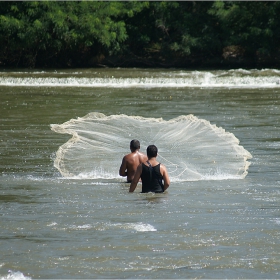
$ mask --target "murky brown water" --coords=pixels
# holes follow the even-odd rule
[[[0,138],[0,226],[1,230],[0,278],[28,278],[179,278],[279,278],[279,259],[280,193],[279,189],[280,103],[279,71],[275,70],[192,72],[177,70],[100,69],[62,71],[0,72],[0,101],[1,107]],[[72,136],[65,134],[58,134],[51,130],[50,124],[61,124],[70,120],[83,117],[92,112],[99,112],[108,116],[113,115],[140,116],[144,118],[161,118],[168,121],[179,116],[192,114],[199,119],[203,119],[234,134],[244,148],[253,155],[246,179],[233,179],[214,173],[212,177],[195,180],[173,180],[167,194],[157,195],[129,194],[123,179],[112,176],[63,178],[54,165],[57,150]],[[223,147],[209,139],[208,145],[220,152]],[[145,123],[140,123],[139,137],[145,139]],[[202,134],[202,138],[207,145],[207,137]],[[122,158],[113,160],[120,164]],[[230,158],[223,163],[226,168]],[[158,146],[166,144],[162,139]],[[125,127],[125,121],[120,126]]]

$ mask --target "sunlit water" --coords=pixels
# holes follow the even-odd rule
[[[279,278],[280,256],[279,234],[280,220],[279,138],[280,96],[280,71],[274,69],[254,70],[204,71],[125,69],[74,69],[62,71],[2,71],[0,76],[1,130],[0,147],[0,233],[0,279],[79,278],[220,278],[274,279]],[[141,184],[133,194],[128,193],[128,186],[118,174],[121,157],[129,151],[129,140],[136,138],[142,142],[141,151],[152,141],[159,147],[160,159],[170,170],[171,184],[166,194],[140,194]],[[113,122],[103,122],[103,118],[114,118]],[[183,121],[174,122],[178,118]]]

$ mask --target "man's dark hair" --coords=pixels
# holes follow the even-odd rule
[[[140,149],[140,142],[138,140],[134,139],[135,140],[131,140],[130,144],[130,148],[134,151],[138,149]]]
[[[148,158],[155,157],[157,156],[158,150],[156,146],[154,145],[149,145],[147,148],[147,154]]]

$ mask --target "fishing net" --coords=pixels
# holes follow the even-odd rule
[[[93,112],[81,118],[71,120],[62,124],[51,124],[51,129],[58,133],[69,134],[73,137],[58,149],[54,165],[64,177],[99,179],[97,178],[111,179],[120,178],[118,173],[123,155],[130,153],[129,144],[132,139],[140,140],[141,146],[140,150],[144,153],[148,145],[153,144],[158,147],[158,156],[157,160],[166,166],[172,181],[207,180],[234,179],[241,179],[245,177],[250,163],[246,160],[251,159],[251,154],[240,145],[238,139],[231,133],[227,132],[222,128],[216,126],[207,121],[191,115],[181,116],[167,121],[160,118],[146,118],[138,116],[116,115],[107,116],[101,113]]]

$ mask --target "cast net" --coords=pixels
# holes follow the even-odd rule
[[[58,133],[69,134],[73,137],[60,147],[56,154],[54,165],[64,177],[96,179],[116,179],[125,180],[118,175],[119,169],[123,156],[130,152],[129,146],[131,139],[138,139],[142,145],[140,149],[144,154],[148,145],[153,144],[158,147],[158,161],[166,166],[172,181],[212,180],[229,179],[241,179],[245,177],[250,163],[248,161],[251,157],[250,153],[239,144],[239,140],[231,133],[227,132],[222,128],[218,127],[203,119],[190,115],[181,116],[167,121],[160,118],[146,118],[138,116],[116,115],[107,116],[101,113],[93,112],[84,117],[71,120],[62,124],[51,124],[51,129]]]

